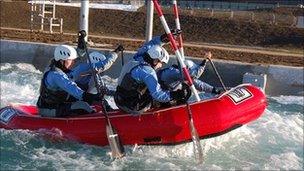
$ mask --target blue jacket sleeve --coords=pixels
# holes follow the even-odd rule
[[[104,61],[101,61],[95,64],[93,64],[93,67],[97,69],[98,73],[100,73],[110,68],[112,65],[116,60],[118,56],[115,52],[110,52],[109,54]],[[80,64],[73,68],[71,72],[68,74],[69,78],[73,78],[71,79],[76,80],[81,76],[81,74],[89,73],[91,71],[91,67],[89,63],[80,63]]]
[[[105,60],[97,63],[94,65],[93,63],[93,67],[97,68],[98,72],[99,73],[103,72],[109,69],[116,60],[118,56],[117,53],[113,52],[110,52],[107,56]]]
[[[90,70],[90,65],[87,63],[81,63],[79,64],[71,70],[72,71],[67,74],[69,78],[73,80],[77,80],[80,79],[81,75],[89,72]]]
[[[195,80],[194,78],[193,83],[195,87],[198,91],[203,91],[207,93],[211,93],[213,88],[214,87],[200,80],[196,79]]]
[[[206,65],[203,66],[195,64],[193,67],[189,68],[189,74],[190,74],[192,78],[194,78],[198,79],[203,73],[205,69],[205,67]]]
[[[182,74],[180,70],[181,69],[176,68],[171,66],[171,67],[163,69],[160,75],[160,80],[164,81],[167,85],[173,82],[180,81],[182,81]],[[189,73],[193,79],[196,79],[200,77],[204,71],[205,67],[206,66],[195,65],[189,69]]]
[[[161,78],[159,78],[165,85],[171,87],[173,90],[182,80],[181,73],[179,69],[174,67],[170,67],[162,70],[160,75],[158,76]],[[196,89],[200,91],[211,92],[213,87],[210,85],[200,80],[198,80],[198,76],[199,78],[203,72],[205,67],[204,66],[196,65],[189,69],[189,71],[191,76],[192,76],[194,85]]]
[[[133,78],[140,82],[144,82],[146,84],[151,96],[152,96],[154,100],[161,102],[169,102],[171,99],[169,91],[166,91],[162,90],[157,78],[155,70],[147,66],[140,66],[132,70],[131,74]]]
[[[46,79],[46,86],[51,89],[56,90],[61,90],[66,91],[66,92],[79,100],[82,100],[82,96],[84,91],[77,86],[75,82],[71,81],[66,74],[54,71],[55,72],[49,72]]]

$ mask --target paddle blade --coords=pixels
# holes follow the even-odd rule
[[[192,113],[189,103],[185,103],[187,104],[187,108],[189,119],[189,124],[192,140],[193,141],[194,153],[195,157],[199,163],[203,163],[203,151],[201,146],[199,137],[193,121]]]
[[[106,131],[108,140],[112,153],[112,157],[115,158],[119,158],[123,157],[125,153],[123,145],[122,145],[118,135],[115,129],[109,125],[106,125]]]
[[[190,126],[192,141],[193,141],[194,153],[195,157],[199,163],[203,163],[203,151],[201,146],[199,137],[194,125],[193,120],[191,117],[190,122]]]

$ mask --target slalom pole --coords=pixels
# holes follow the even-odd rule
[[[187,109],[189,120],[189,126],[193,144],[194,149],[193,149],[195,156],[199,163],[202,163],[203,161],[203,152],[199,137],[196,129],[194,123],[191,109],[188,101],[186,104],[187,105]],[[181,30],[177,5],[177,1],[176,0],[172,0],[173,7],[173,11],[175,16],[176,29]],[[185,60],[184,53],[183,45],[182,32],[178,37],[179,50],[183,58],[183,60]],[[182,73],[181,75],[183,76]]]
[[[181,30],[180,22],[179,18],[179,14],[177,5],[177,1],[176,0],[172,0],[173,8],[173,10],[175,18],[176,29]],[[183,41],[182,37],[182,33],[177,37],[178,41],[178,45],[179,43],[178,47],[182,56],[183,60],[185,60],[184,55]]]
[[[188,69],[187,69],[181,54],[177,47],[176,43],[165,19],[163,15],[163,13],[160,6],[158,2],[158,0],[153,0],[154,5],[159,17],[167,35],[170,41],[171,48],[173,49],[178,60],[182,68],[182,70],[184,74],[185,79],[187,80],[191,90],[194,93],[196,101],[200,101],[200,97],[199,97],[198,93],[193,84],[193,81],[189,74]]]
[[[172,0],[173,7],[173,11],[175,19],[176,29],[181,30],[181,28],[179,20],[179,15],[177,6],[177,2],[176,0]],[[177,38],[178,40],[178,48],[182,56],[182,60],[185,60],[183,46],[182,33],[180,33]],[[184,78],[182,71],[182,67],[181,69],[179,62],[178,64],[181,74],[181,76],[184,80]]]

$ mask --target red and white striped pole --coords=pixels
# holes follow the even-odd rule
[[[165,19],[163,15],[163,13],[160,6],[158,2],[158,0],[153,0],[154,5],[159,17],[167,35],[170,41],[171,48],[174,50],[176,57],[177,57],[180,64],[182,68],[185,79],[187,80],[192,92],[194,93],[196,100],[196,101],[200,101],[200,97],[199,97],[198,93],[193,84],[192,78],[191,78],[187,68],[185,64],[181,54],[178,48],[177,47],[175,40],[171,32]]]
[[[195,127],[191,110],[189,103],[187,101],[187,106],[189,118],[190,130],[193,143],[194,147],[194,153],[200,163],[203,161],[203,153],[202,148],[199,141],[199,137],[197,131]],[[182,30],[181,29],[179,18],[177,5],[177,1],[176,0],[172,0],[174,13],[175,17],[176,29]],[[182,58],[182,60],[185,60],[183,46],[182,34],[179,34],[178,39],[179,46],[179,50],[181,54]],[[194,87],[193,84],[192,87]],[[195,90],[196,92],[196,89]]]
[[[180,22],[179,19],[179,15],[177,6],[177,2],[176,0],[172,0],[173,8],[174,15],[175,17],[176,29],[181,30]],[[182,56],[183,60],[185,59],[184,56],[184,52],[183,43],[182,34],[179,34],[178,39],[178,43],[179,43],[178,47]]]

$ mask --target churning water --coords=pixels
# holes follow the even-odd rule
[[[199,170],[206,169],[217,170],[240,169],[262,170],[267,169],[290,169],[303,170],[303,106],[304,101],[303,97],[295,96],[282,96],[272,97],[268,96],[269,105],[265,112],[259,119],[233,131],[218,137],[200,141],[201,145],[204,146],[204,164],[197,164],[193,158],[192,142],[174,146],[126,146],[127,156],[118,160],[112,160],[110,156],[110,147],[100,147],[76,143],[71,141],[46,139],[37,133],[29,131],[13,130],[8,130],[0,129],[1,135],[0,170],[39,169],[52,169],[65,170],[69,169],[88,170],[129,170],[133,169],[140,170],[146,169],[155,170]],[[40,81],[42,73],[29,64],[15,64],[1,63],[0,83],[1,87],[1,108],[11,103],[18,103],[35,104],[38,96]]]

